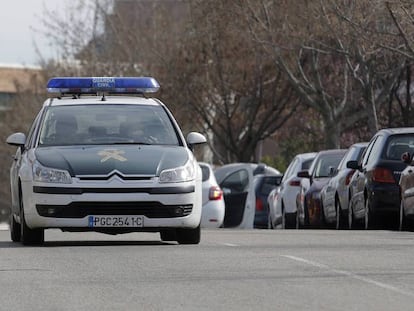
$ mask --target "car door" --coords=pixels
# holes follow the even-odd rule
[[[13,162],[10,169],[10,179],[11,193],[12,205],[11,207],[13,212],[18,215],[20,207],[19,204],[19,182],[20,170],[22,165],[22,161],[26,155],[27,151],[35,142],[37,131],[38,125],[41,118],[42,112],[39,112],[31,126],[28,136],[26,138],[26,142],[24,146],[19,146],[16,151],[15,155],[13,157]]]
[[[356,174],[356,178],[355,187],[352,199],[353,209],[354,214],[360,214],[365,213],[365,196],[364,192],[366,187],[367,177],[367,171],[370,157],[372,157],[373,149],[377,143],[383,136],[375,136],[371,141],[368,146],[365,154],[362,160],[361,165],[361,170],[357,170],[355,174]]]
[[[253,182],[253,169],[247,165],[245,166],[236,166],[227,171],[223,179],[217,178],[219,185],[223,191],[223,193],[225,204],[225,215],[223,225],[223,227],[242,228],[253,228],[255,212],[255,194]]]

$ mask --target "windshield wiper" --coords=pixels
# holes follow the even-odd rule
[[[153,145],[150,143],[136,141],[130,142],[131,141],[126,141],[124,142],[114,142],[111,144],[120,145],[124,144],[127,145]]]

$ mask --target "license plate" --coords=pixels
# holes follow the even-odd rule
[[[88,227],[144,227],[144,216],[109,216],[103,215],[101,216],[89,216],[88,221]]]

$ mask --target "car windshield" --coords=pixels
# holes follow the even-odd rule
[[[315,170],[314,177],[316,178],[329,177],[331,173],[331,169],[336,169],[343,156],[343,154],[327,154],[320,157],[319,158],[315,164]]]
[[[92,105],[53,106],[48,108],[45,115],[40,132],[39,146],[79,145],[90,144],[148,144],[179,145],[179,140],[172,124],[167,114],[163,108],[159,106],[129,105],[109,105],[96,104]]]

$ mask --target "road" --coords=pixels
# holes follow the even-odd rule
[[[8,231],[0,231],[0,310],[377,310],[414,310],[414,233],[385,231],[283,230],[203,230],[201,244],[193,246],[159,242],[158,234],[142,233],[113,236],[91,233],[65,233],[55,230],[46,230],[46,242],[44,247],[26,247],[10,242]]]

